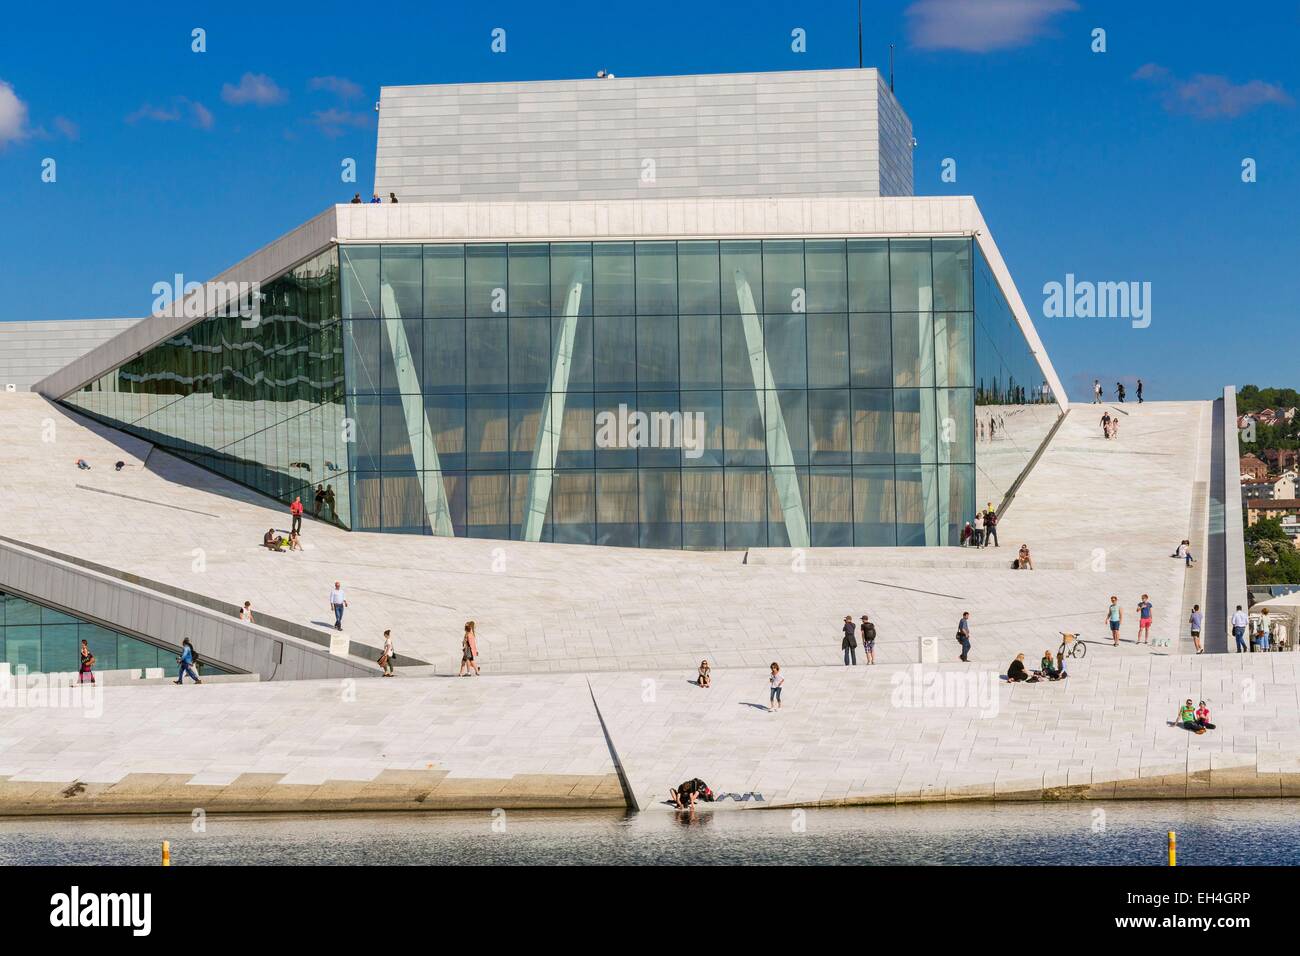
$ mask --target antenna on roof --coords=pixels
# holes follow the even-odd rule
[[[894,91],[894,52],[895,46],[892,42],[890,45],[890,58],[889,81],[889,87],[892,94]]]
[[[859,70],[863,67],[862,27],[862,21],[861,0],[858,0],[857,9],[858,18],[857,25],[858,52]]]

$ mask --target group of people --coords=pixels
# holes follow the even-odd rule
[[[372,199],[368,202],[371,204],[381,204],[383,201],[377,192],[372,193]],[[364,204],[359,192],[355,194],[349,204]],[[398,202],[394,192],[390,191],[389,198],[389,202],[394,204]]]
[[[852,615],[846,615],[843,622],[842,630],[843,636],[841,644],[845,666],[857,665],[858,635],[860,631],[865,663],[869,665],[875,665],[875,652],[876,630],[874,623],[870,621],[868,615],[862,614],[859,624],[855,625]]]
[[[1044,650],[1039,669],[1031,672],[1026,667],[1024,653],[1018,654],[1008,667],[1006,679],[1010,682],[1020,682],[1033,683],[1046,680],[1055,681],[1069,677],[1064,667],[1063,656],[1059,653],[1054,656],[1050,650]]]
[[[1194,563],[1194,559],[1190,550],[1190,543],[1189,539],[1183,539],[1177,547],[1175,551],[1170,556],[1184,561],[1187,567],[1191,567]]]
[[[1104,438],[1108,440],[1117,438],[1119,429],[1120,421],[1118,415],[1112,416],[1109,412],[1105,412],[1100,421],[1103,432]]]
[[[173,683],[182,685],[187,674],[195,684],[203,683],[197,673],[198,657],[190,639],[186,636],[182,641],[180,656],[176,658],[178,666],[178,677]],[[96,660],[87,640],[82,638],[79,649],[78,684],[90,683],[97,684],[93,670]],[[244,608],[248,607],[247,601]]]
[[[1103,388],[1100,380],[1095,379],[1093,384],[1094,404],[1104,402]],[[1124,403],[1126,395],[1126,389],[1122,382],[1116,382],[1115,389],[1116,400],[1120,403]],[[1139,378],[1136,382],[1136,394],[1139,405],[1144,401],[1144,382]]]
[[[1138,629],[1135,643],[1156,647],[1170,648],[1171,642],[1168,636],[1158,637],[1153,641],[1151,635],[1154,618],[1153,604],[1148,594],[1143,593],[1136,607],[1138,618]],[[1112,595],[1105,616],[1106,623],[1110,630],[1113,646],[1119,646],[1124,613],[1117,596]],[[1198,603],[1193,607],[1188,620],[1189,634],[1197,654],[1203,653],[1202,636],[1204,615]]]
[[[263,546],[269,550],[279,552],[302,551],[303,547],[301,538],[302,522],[305,508],[300,495],[295,495],[290,507],[291,527],[287,536],[279,532],[273,527],[268,529],[263,538]],[[327,488],[320,483],[315,490],[313,516],[319,518],[323,508],[328,507],[331,518],[335,517],[335,494],[332,487]]]
[[[1202,735],[1208,730],[1216,730],[1216,725],[1210,721],[1210,711],[1205,701],[1201,700],[1198,707],[1193,707],[1192,699],[1185,699],[1184,704],[1180,707],[1176,723],[1188,730]]]
[[[1283,642],[1277,635],[1268,607],[1261,608],[1258,620],[1252,629],[1250,618],[1241,605],[1237,605],[1231,620],[1231,627],[1237,653],[1277,650]]]
[[[781,709],[781,699],[784,680],[779,663],[771,662],[769,669],[769,700],[768,711],[772,712]],[[701,688],[712,688],[711,667],[706,659],[701,661],[697,672],[696,685]]]
[[[977,513],[974,518],[966,522],[961,532],[959,542],[960,546],[985,547],[991,544],[996,547],[1000,547],[997,534],[998,515],[990,501],[984,511]]]

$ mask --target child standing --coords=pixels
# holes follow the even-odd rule
[[[781,695],[784,679],[780,672],[780,665],[776,662],[772,662],[770,666],[770,672],[769,683],[770,687],[769,704],[769,712],[781,709]]]

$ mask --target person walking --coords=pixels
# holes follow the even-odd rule
[[[291,526],[291,533],[296,533],[301,531],[302,519],[304,508],[300,496],[296,495],[290,507],[292,521]]]
[[[844,617],[842,647],[845,666],[856,665],[856,650],[857,646],[856,633],[856,627],[850,614]]]
[[[1111,436],[1111,418],[1108,412],[1105,412],[1100,421],[1103,432],[1104,439],[1109,439]]]
[[[1110,599],[1110,605],[1108,609],[1106,619],[1112,635],[1113,641],[1113,646],[1118,647],[1120,643],[1120,631],[1122,623],[1122,609],[1119,605],[1117,596],[1112,595]]]
[[[95,684],[96,682],[92,669],[95,662],[95,657],[89,648],[86,639],[80,642],[79,656],[80,660],[79,666],[78,683],[83,684],[88,678],[90,683]]]
[[[477,661],[478,653],[475,622],[471,620],[465,624],[462,642],[462,658],[460,670],[457,676],[468,676],[471,670],[476,677],[481,673]]]
[[[985,528],[984,547],[989,546],[990,540],[995,547],[1000,547],[997,535],[997,515],[990,501],[984,514],[984,524]]]
[[[1143,403],[1143,381],[1139,378],[1136,383],[1136,395],[1139,404]]]
[[[780,672],[780,664],[773,661],[770,665],[769,688],[769,712],[781,710],[781,698],[784,679]]]
[[[1197,655],[1203,653],[1201,641],[1201,634],[1203,623],[1203,616],[1198,604],[1194,606],[1189,618],[1190,632]]]
[[[335,623],[335,629],[342,632],[342,621],[345,609],[348,605],[345,593],[339,581],[335,581],[333,588],[329,595],[329,601],[334,615]]]
[[[195,653],[190,639],[187,637],[183,639],[181,656],[176,659],[179,666],[178,677],[174,684],[183,685],[184,677],[188,674],[195,684],[202,683],[194,669]]]
[[[239,612],[238,616],[241,621],[250,624],[254,623],[254,617],[251,608],[251,601],[245,601]]]
[[[1122,382],[1116,382],[1116,392],[1119,403],[1124,403],[1125,399],[1125,388]]]
[[[1093,402],[1094,404],[1103,402],[1103,389],[1099,379],[1094,379],[1093,388],[1094,397]]]
[[[1249,617],[1244,611],[1241,605],[1237,605],[1231,620],[1231,632],[1235,640],[1236,653],[1247,653],[1248,648],[1245,636],[1249,621]]]
[[[864,664],[875,665],[874,653],[876,637],[876,629],[875,624],[869,621],[868,615],[864,614],[861,617],[861,635],[864,654]]]
[[[1152,623],[1152,612],[1153,608],[1147,594],[1143,594],[1137,608],[1139,615],[1139,621],[1137,639],[1136,644],[1146,643],[1150,646],[1150,630]]]
[[[1261,611],[1258,633],[1259,642],[1259,647],[1262,652],[1266,652],[1270,650],[1271,629],[1272,625],[1269,616],[1269,608],[1265,607]]]
[[[378,662],[382,668],[384,677],[394,677],[393,660],[395,653],[391,636],[391,630],[385,630],[383,634],[384,641],[381,655]]]
[[[958,659],[963,662],[968,662],[968,657],[971,648],[970,611],[965,611],[962,615],[957,626],[956,638],[961,646],[961,653]]]

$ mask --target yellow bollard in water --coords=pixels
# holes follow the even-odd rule
[[[1176,835],[1175,831],[1168,831],[1168,865],[1172,867],[1176,865],[1177,854]]]
[[[170,866],[170,848],[169,841],[164,840],[162,843],[162,856],[161,865],[165,867]]]

